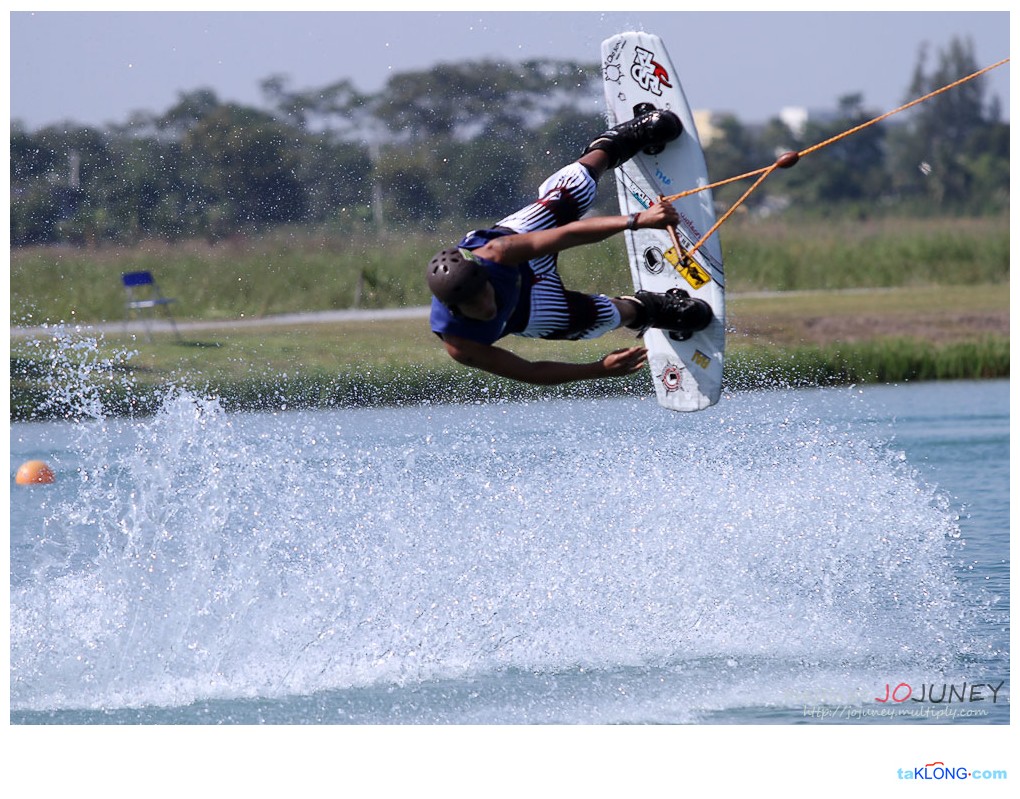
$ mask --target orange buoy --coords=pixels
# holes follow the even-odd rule
[[[54,482],[55,476],[53,469],[43,461],[37,460],[33,460],[25,463],[20,466],[16,474],[16,483],[19,485],[42,484],[49,484]]]

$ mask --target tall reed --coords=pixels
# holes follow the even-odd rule
[[[119,274],[143,268],[154,272],[165,294],[178,300],[173,310],[179,317],[195,319],[234,319],[273,314],[358,307],[373,308],[424,305],[429,299],[423,276],[427,259],[458,233],[435,234],[415,230],[345,235],[328,231],[279,230],[265,236],[209,243],[195,242],[173,245],[158,242],[96,250],[54,247],[12,250],[11,256],[11,325],[116,320],[124,317],[124,297]],[[729,291],[789,290],[997,283],[1009,280],[1009,230],[1007,217],[973,219],[889,220],[861,222],[740,221],[723,227],[722,238]],[[569,288],[617,295],[633,289],[621,237],[615,237],[599,244],[562,253],[560,269]]]

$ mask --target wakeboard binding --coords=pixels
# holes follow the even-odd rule
[[[634,302],[638,307],[637,318],[627,326],[637,331],[640,337],[650,328],[662,329],[675,341],[684,341],[710,324],[714,316],[711,306],[703,300],[690,297],[689,293],[683,289],[675,287],[668,289],[664,294],[640,290],[633,295],[620,298]]]
[[[649,103],[641,103],[634,108],[636,116],[607,130],[588,145],[583,154],[598,150],[606,151],[610,158],[610,168],[615,169],[641,151],[651,155],[659,154],[670,141],[677,139],[683,131],[683,125],[679,117],[672,111],[657,109]]]

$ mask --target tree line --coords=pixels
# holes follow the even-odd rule
[[[48,243],[82,244],[204,237],[212,241],[282,225],[331,226],[342,230],[415,227],[432,230],[445,219],[488,221],[527,201],[548,171],[578,156],[583,146],[605,127],[599,65],[559,60],[530,60],[515,64],[475,61],[437,65],[427,70],[393,75],[379,93],[361,93],[346,79],[313,89],[294,89],[283,75],[261,81],[262,109],[220,100],[210,88],[184,93],[163,113],[136,112],[123,124],[99,128],[66,123],[31,131],[15,120],[11,126],[11,241],[14,246]],[[745,205],[750,212],[867,213],[878,207],[912,213],[995,213],[1009,207],[1009,124],[1002,122],[998,99],[986,97],[985,82],[979,77],[909,110],[902,121],[878,123],[827,147],[797,168],[766,181]],[[803,150],[889,110],[868,108],[861,93],[836,98],[831,114],[794,126],[776,117],[761,125],[745,124],[732,114],[717,115],[706,153],[710,175],[717,180],[768,166],[782,150]],[[955,39],[933,56],[923,48],[904,97],[904,103],[978,70],[970,41]],[[728,206],[747,186],[733,183],[716,191],[718,203]],[[615,207],[613,192],[602,192],[603,211]]]

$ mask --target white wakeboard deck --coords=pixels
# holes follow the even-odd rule
[[[708,327],[681,343],[658,329],[650,329],[644,337],[658,402],[663,407],[679,411],[697,411],[717,403],[721,392],[725,336],[725,281],[719,236],[714,233],[689,260],[684,253],[678,253],[667,230],[642,229],[624,233],[635,288],[661,293],[676,286],[711,305],[715,317]],[[635,107],[645,104],[675,112],[683,122],[683,133],[656,155],[639,154],[615,171],[621,212],[628,215],[643,210],[662,197],[709,184],[705,160],[692,115],[676,71],[659,36],[643,32],[630,32],[616,35],[602,42],[602,70],[610,126],[636,117]],[[680,218],[676,233],[682,250],[690,250],[716,222],[711,190],[705,190],[673,202]]]

